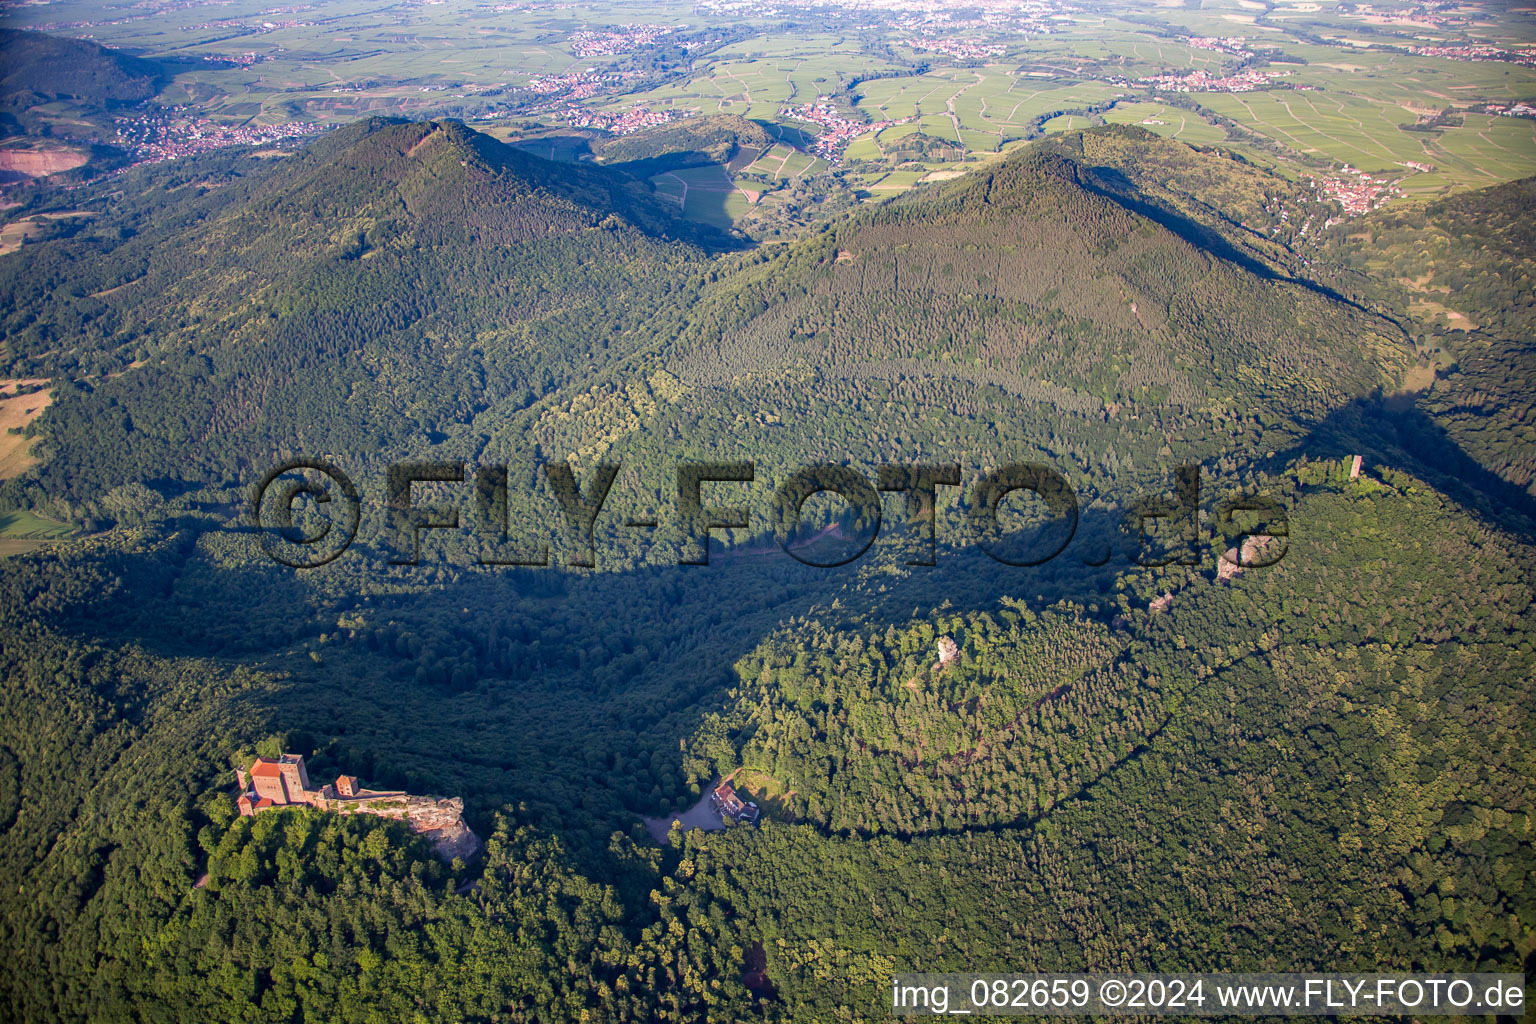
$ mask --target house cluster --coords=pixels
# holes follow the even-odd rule
[[[584,30],[573,33],[568,40],[573,55],[580,58],[628,53],[647,45],[653,44],[663,37],[676,32],[677,28],[671,26],[640,24],[629,24],[607,31],[596,31]]]
[[[782,108],[781,115],[820,126],[822,130],[816,137],[813,147],[813,153],[835,164],[839,161],[842,153],[853,139],[867,132],[877,131],[915,118],[866,122],[854,121],[840,115],[833,104],[820,97],[817,102]]]
[[[761,3],[757,0],[701,0],[698,6],[701,12],[716,15],[763,17],[781,17],[784,12],[781,6]]]
[[[1517,117],[1536,118],[1536,107],[1526,103],[1516,103],[1511,105],[1495,104],[1487,104],[1484,109],[1486,113]]]
[[[1109,84],[1121,87],[1136,87],[1183,93],[1195,92],[1244,93],[1267,87],[1277,78],[1282,77],[1290,72],[1267,72],[1249,69],[1215,77],[1202,70],[1180,74],[1166,74],[1130,80],[1118,75],[1109,79]]]
[[[642,129],[664,124],[687,116],[685,112],[671,109],[663,110],[651,110],[645,107],[635,107],[626,111],[613,112],[590,110],[573,104],[554,116],[573,127],[598,129],[617,135],[626,135]]]
[[[234,30],[234,36],[265,33],[281,30],[314,27],[316,23],[312,21],[289,19],[254,23],[238,18],[209,21],[185,26],[181,31],[221,30],[225,31]]]
[[[1254,52],[1246,48],[1246,39],[1242,37],[1187,37],[1185,41],[1191,47],[1218,52],[1241,58],[1250,58],[1254,56]]]
[[[1395,180],[1366,173],[1346,165],[1342,175],[1321,177],[1309,176],[1309,181],[1321,198],[1338,202],[1342,207],[1346,216],[1355,216],[1370,212],[1401,193],[1401,188]],[[1336,222],[1330,219],[1329,224]]]
[[[204,56],[204,62],[245,67],[249,67],[259,63],[271,61],[275,59],[271,54],[252,51],[233,55],[209,54]]]
[[[724,818],[728,818],[737,823],[757,823],[761,812],[755,802],[744,800],[734,789],[729,781],[722,783],[713,790],[711,800],[714,810]]]
[[[527,84],[528,89],[539,95],[565,95],[575,98],[585,98],[594,95],[605,86],[613,84],[611,75],[590,70],[570,72],[559,75],[545,75],[532,77]]]
[[[176,116],[181,108],[174,108],[168,113],[146,113],[117,119],[115,135],[118,143],[134,153],[134,166],[160,162],[236,145],[267,145],[281,140],[307,136],[324,130],[320,125],[298,121],[272,125],[246,125],[234,126],[217,124],[206,119]]]
[[[1454,3],[1442,3],[1405,10],[1378,9],[1372,3],[1355,4],[1353,10],[1339,9],[1340,17],[1360,19],[1374,24],[1399,25],[1418,27],[1430,26],[1444,28],[1467,25],[1469,19],[1453,13],[1458,5]]]
[[[266,810],[301,807],[340,813],[363,813],[405,820],[412,830],[430,840],[441,859],[469,858],[480,849],[479,839],[464,823],[462,799],[412,795],[402,791],[378,791],[364,788],[357,776],[339,775],[335,781],[316,788],[312,787],[302,755],[284,753],[275,758],[257,757],[248,769],[235,769],[240,791],[235,803],[241,816],[252,816]]]
[[[554,75],[533,76],[525,87],[540,96],[562,97],[568,99],[585,99],[619,87],[627,81],[644,76],[645,72],[636,70],[622,71],[599,71],[591,68]]]
[[[1536,50],[1531,50],[1516,52],[1489,45],[1445,46],[1426,46],[1411,47],[1410,52],[1416,55],[1467,61],[1506,61],[1528,66],[1536,66]]]
[[[952,38],[908,38],[899,41],[899,45],[903,45],[918,51],[932,51],[942,53],[954,58],[964,60],[979,60],[1003,55],[1006,51],[1006,46],[999,44],[989,44],[976,41]]]

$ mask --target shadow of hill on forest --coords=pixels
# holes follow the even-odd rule
[[[1314,425],[1302,441],[1261,462],[1260,468],[1274,473],[1303,455],[1313,459],[1341,458],[1363,454],[1367,465],[1385,465],[1409,472],[1469,509],[1476,510],[1523,540],[1536,541],[1536,497],[1483,466],[1417,404],[1413,395],[1384,395],[1377,393],[1353,400]]]
[[[386,786],[464,796],[471,823],[482,834],[503,807],[521,808],[519,818],[563,834],[594,865],[609,856],[596,837],[640,828],[639,816],[692,800],[682,742],[731,697],[737,663],[788,622],[807,617],[874,636],[945,606],[956,612],[990,609],[1005,595],[1043,606],[1068,596],[1103,616],[1113,615],[1116,580],[1134,570],[1123,550],[1122,513],[1111,506],[1083,509],[1076,535],[1061,556],[1037,568],[1010,567],[993,561],[965,537],[942,538],[935,568],[880,577],[880,586],[856,587],[861,565],[826,570],[801,565],[760,536],[744,545],[766,553],[723,558],[717,545],[709,566],[646,565],[596,574],[552,568],[450,573],[430,564],[377,581],[360,571],[317,587],[296,571],[202,557],[194,528],[156,552],[103,554],[103,571],[124,584],[105,602],[82,591],[70,608],[38,619],[87,642],[134,647],[163,660],[205,659],[214,673],[258,669],[264,683],[208,698],[225,702],[224,718],[241,737],[288,736],[325,753],[324,764]],[[1257,464],[1277,473],[1303,455],[1317,460],[1363,454],[1369,464],[1403,469],[1528,541],[1536,536],[1536,500],[1480,465],[1409,398],[1372,395],[1354,400],[1312,425],[1302,440]],[[1206,542],[1200,571],[1213,571],[1217,552]]]
[[[1077,547],[1040,569],[1002,567],[977,550],[940,547],[937,567],[909,573],[866,595],[849,591],[862,566],[825,569],[803,565],[772,545],[762,556],[726,557],[716,542],[709,566],[650,565],[601,573],[522,568],[446,574],[431,562],[375,580],[367,570],[325,581],[298,571],[203,556],[202,529],[184,520],[173,541],[156,550],[103,553],[99,573],[121,582],[109,597],[85,587],[42,621],[81,641],[137,650],[222,677],[255,669],[260,681],[231,693],[216,685],[205,698],[227,707],[219,716],[248,741],[279,734],[326,755],[325,764],[385,786],[464,796],[472,823],[481,831],[503,806],[524,807],[529,819],[557,831],[604,837],[671,802],[691,800],[681,745],[738,682],[733,666],[787,622],[809,615],[829,627],[879,631],[946,604],[957,610],[988,607],[1005,594],[1044,600],[1109,592],[1119,562],[1089,569]],[[1100,513],[1092,514],[1079,536],[1101,533]]]
[[[1156,223],[1202,251],[1234,264],[1263,279],[1296,285],[1330,300],[1396,324],[1380,312],[1366,308],[1326,286],[1305,278],[1279,273],[1269,263],[1246,252],[1213,227],[1198,221],[1147,195],[1130,178],[1117,168],[1105,166],[1086,166],[1081,182],[1084,188]]]

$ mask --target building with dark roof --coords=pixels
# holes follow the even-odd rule
[[[743,799],[729,782],[722,782],[712,793],[712,804],[718,813],[738,823],[743,822],[756,823],[761,812],[755,803]]]

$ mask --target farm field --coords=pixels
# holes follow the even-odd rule
[[[918,183],[928,172],[924,171],[894,171],[885,175],[866,186],[871,191],[877,193],[894,193],[908,190]]]
[[[0,514],[0,557],[23,553],[37,549],[55,541],[72,535],[75,531],[71,526],[44,518],[26,510],[18,510]]]
[[[760,174],[776,178],[795,179],[827,169],[826,162],[802,152],[787,144],[780,143],[773,146],[748,165],[741,169],[743,173]]]
[[[1102,115],[1105,122],[1115,124],[1139,124],[1159,135],[1195,145],[1208,145],[1222,142],[1228,137],[1225,130],[1192,112],[1156,103],[1121,101]]]
[[[1433,132],[1410,132],[1400,126],[1417,116],[1407,108],[1337,93],[1287,91],[1238,95],[1196,94],[1195,98],[1204,106],[1302,154],[1347,164],[1368,172],[1402,172],[1412,164],[1432,165],[1437,171],[1424,173],[1427,182],[1417,183],[1409,176],[1404,187],[1417,186],[1420,191],[1446,186],[1475,187],[1523,176],[1536,167],[1536,122],[1531,119],[1467,114],[1463,127],[1446,127]]]
[[[857,53],[831,36],[816,36],[786,42],[783,53],[754,50],[750,55],[734,55],[730,49],[722,51],[708,69],[681,82],[628,95],[611,106],[639,105],[659,109],[683,110],[699,114],[730,113],[756,119],[777,120],[783,106],[815,102],[819,96],[835,91],[854,77],[855,66],[862,72],[868,70],[857,61]]]
[[[1286,54],[1306,63],[1278,63],[1275,67],[1288,71],[1287,82],[1349,92],[1363,97],[1437,109],[1446,104],[1476,98],[1485,100],[1514,101],[1536,98],[1536,69],[1499,61],[1466,61],[1435,57],[1365,51],[1342,54],[1333,48],[1304,45],[1286,46]]]
[[[477,5],[461,0],[393,8],[342,0],[279,9],[251,0],[135,8],[110,19],[88,0],[12,8],[12,23],[72,33],[168,62],[169,78],[156,102],[229,131],[276,130],[296,122],[329,128],[366,116],[457,117],[549,160],[580,160],[601,148],[604,136],[687,116],[739,115],[760,124],[779,144],[724,171],[792,184],[802,198],[856,186],[874,201],[909,187],[907,176],[998,153],[1033,138],[1102,123],[1136,125],[1181,142],[1229,148],[1296,181],[1358,168],[1391,183],[1380,201],[1441,194],[1536,174],[1536,119],[1482,113],[1485,104],[1536,103],[1536,68],[1509,60],[1454,59],[1455,47],[1475,42],[1519,48],[1530,42],[1511,18],[1489,13],[1483,20],[1408,16],[1391,3],[1362,11],[1330,3],[1215,0],[1198,8],[1111,2],[1087,11],[1046,2],[1040,14],[1005,23],[993,16],[936,23],[906,12],[832,3],[814,7],[662,3],[642,8],[616,3]],[[690,172],[652,183],[696,218],[725,226],[750,206],[730,181]],[[38,121],[78,127],[71,104],[55,102],[36,106]],[[1177,97],[1151,85],[1199,72],[1207,75]],[[1200,89],[1200,83],[1250,71],[1260,82]],[[1444,111],[1453,115],[1427,132],[1405,129]],[[0,246],[14,248],[29,227],[9,225]],[[883,130],[859,132],[859,123],[900,122]],[[1434,55],[1408,51],[1436,44],[1454,48]]]
[[[857,108],[872,120],[897,120],[918,116],[926,132],[940,137],[969,140],[973,148],[995,149],[1000,143],[1027,136],[1031,120],[1062,109],[1081,107],[1103,102],[1115,94],[1113,89],[1095,82],[1065,85],[1040,79],[1007,74],[997,67],[865,82],[859,86]]]
[[[658,175],[650,180],[658,193],[676,201],[684,215],[689,219],[727,229],[741,216],[755,199],[734,183],[724,167],[716,163],[701,167],[684,168]]]
[[[0,481],[15,477],[37,462],[30,450],[34,441],[21,433],[25,427],[43,413],[52,401],[52,393],[46,389],[19,393],[20,389],[37,387],[48,384],[46,380],[0,380]]]

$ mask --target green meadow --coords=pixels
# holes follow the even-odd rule
[[[1417,121],[1415,113],[1403,107],[1342,93],[1281,90],[1243,94],[1196,94],[1195,98],[1204,106],[1234,120],[1300,154],[1346,164],[1373,173],[1407,173],[1403,187],[1422,192],[1449,187],[1475,187],[1526,176],[1536,170],[1536,120],[1504,116],[1464,114],[1462,126],[1425,131],[1406,131],[1403,126]],[[1409,163],[1433,166],[1435,172],[1415,173]]]
[[[27,510],[17,510],[0,514],[0,557],[32,550],[51,542],[71,536],[76,532],[71,526],[45,518]]]
[[[1120,102],[1102,115],[1105,122],[1116,124],[1138,124],[1159,135],[1195,145],[1210,145],[1222,142],[1228,137],[1225,130],[1192,112],[1158,103],[1140,102]]]

